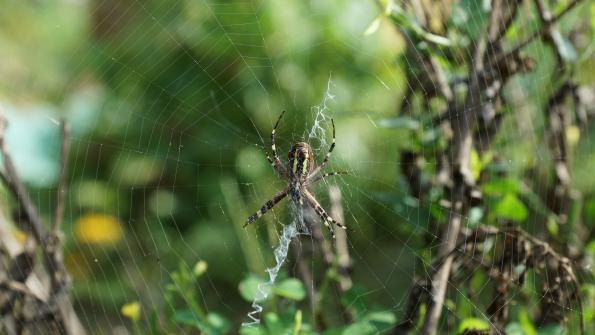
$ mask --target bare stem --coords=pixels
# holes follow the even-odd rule
[[[58,235],[63,215],[64,207],[64,201],[66,182],[66,176],[68,164],[68,158],[70,149],[69,136],[69,125],[62,119],[61,126],[61,140],[60,163],[61,163],[59,179],[56,194],[56,203],[54,219],[51,231],[54,236]]]

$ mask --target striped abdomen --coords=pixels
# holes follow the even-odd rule
[[[314,157],[313,152],[311,146],[307,143],[303,142],[299,142],[294,144],[289,152],[288,157],[288,163],[287,170],[290,171],[290,174],[293,179],[301,183],[305,182],[309,174],[313,171],[314,167]]]

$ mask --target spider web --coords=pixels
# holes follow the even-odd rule
[[[314,194],[328,210],[327,188],[339,184],[348,232],[348,246],[353,265],[353,281],[358,284],[349,306],[360,306],[356,319],[377,311],[388,311],[400,318],[407,306],[407,291],[418,276],[430,273],[429,257],[438,254],[438,232],[430,227],[430,208],[453,214],[440,201],[420,200],[410,196],[404,182],[396,152],[416,145],[414,139],[399,127],[389,128],[399,99],[408,90],[404,68],[415,66],[406,56],[402,65],[394,64],[394,58],[403,52],[403,42],[386,19],[376,33],[364,33],[377,14],[374,2],[338,1],[325,3],[287,4],[272,2],[231,2],[198,0],[179,3],[133,1],[124,6],[107,1],[98,5],[74,3],[55,5],[66,12],[60,15],[45,7],[41,15],[30,14],[24,5],[14,5],[13,11],[41,20],[56,16],[59,23],[51,30],[57,34],[68,34],[67,21],[78,14],[86,17],[92,44],[79,40],[67,49],[73,66],[66,79],[51,71],[46,77],[57,80],[59,89],[50,89],[51,79],[31,89],[43,98],[34,99],[0,87],[10,97],[2,104],[11,122],[8,137],[23,176],[36,187],[31,196],[46,210],[50,208],[52,191],[46,189],[56,177],[56,165],[47,162],[48,154],[31,155],[23,136],[25,129],[43,129],[30,137],[32,147],[55,148],[59,140],[55,121],[64,111],[73,124],[71,178],[75,182],[67,202],[65,230],[70,242],[66,251],[75,281],[76,308],[84,324],[98,334],[122,332],[129,320],[121,314],[122,303],[138,300],[142,306],[143,320],[150,319],[150,311],[177,307],[162,299],[179,262],[190,273],[200,259],[210,265],[197,284],[197,303],[208,313],[217,313],[229,319],[235,332],[241,324],[256,325],[261,313],[270,313],[261,304],[279,278],[298,277],[297,259],[305,258],[313,275],[309,287],[323,280],[318,260],[303,254],[289,255],[292,240],[299,240],[303,247],[318,248],[305,225],[302,211],[283,202],[245,230],[241,229],[244,219],[284,186],[268,166],[262,148],[270,149],[269,133],[282,109],[288,111],[277,132],[277,147],[282,163],[290,144],[304,139],[314,146],[318,164],[327,152],[331,117],[337,123],[337,147],[325,171],[348,170],[349,176],[323,180]],[[540,136],[548,126],[530,100],[543,104],[555,88],[536,84],[552,79],[552,75],[542,70],[514,82],[508,92],[518,113],[506,116],[496,143],[502,151],[502,166],[520,170],[532,159],[545,165],[551,161]],[[76,240],[76,221],[91,212],[117,218],[126,234],[118,245],[91,245]],[[444,308],[450,323],[457,325],[471,315],[487,320],[484,303],[473,300],[452,282],[448,290],[454,292]],[[249,275],[269,277],[259,285],[252,305],[239,297],[238,284]],[[532,276],[523,291],[515,292],[511,298],[540,295],[540,281]],[[579,146],[574,161],[594,161],[591,141]],[[515,34],[526,35],[541,28],[537,20],[528,20]],[[431,121],[429,125],[404,124],[428,137],[438,125]],[[374,333],[387,333],[395,324],[368,322]],[[525,230],[539,233],[540,217],[529,217]],[[438,150],[433,147],[422,149],[423,164],[429,164]],[[540,58],[552,53],[539,42],[529,50]],[[27,169],[34,157],[46,159],[38,163],[49,168],[43,172]],[[320,311],[303,303],[304,315],[313,319]],[[534,91],[518,91],[522,80],[533,82]],[[546,194],[548,185],[536,184],[532,194]],[[481,12],[489,2],[472,3],[472,10]],[[36,108],[24,108],[19,99],[32,99]],[[567,333],[578,333],[577,322],[570,322]],[[478,220],[470,215],[462,219],[465,227]],[[419,240],[424,234],[433,240],[422,248]],[[491,279],[486,279],[476,296],[488,289]],[[155,314],[158,324],[168,323],[161,313]],[[469,22],[481,26],[481,18],[469,17]],[[455,306],[465,305],[472,311],[464,313]],[[591,193],[594,185],[585,185],[581,189]],[[578,178],[589,170],[576,168]],[[473,273],[458,283],[472,282]],[[410,104],[433,103],[412,99]],[[539,182],[538,177],[527,177],[528,182]],[[583,283],[592,278],[578,274]],[[410,110],[409,119],[420,117]],[[587,129],[581,137],[591,138]],[[535,153],[524,158],[523,152]]]

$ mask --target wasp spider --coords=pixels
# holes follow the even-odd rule
[[[288,195],[295,204],[303,205],[305,199],[308,204],[313,207],[315,211],[329,230],[333,238],[335,237],[333,229],[330,224],[333,224],[341,228],[346,229],[346,227],[329,216],[308,189],[309,186],[324,178],[333,176],[347,174],[344,172],[331,172],[316,176],[324,167],[328,161],[335,146],[335,129],[334,122],[331,118],[333,133],[332,143],[327,154],[322,162],[319,166],[315,167],[314,156],[311,146],[305,142],[298,142],[294,144],[288,154],[288,159],[285,166],[282,165],[277,155],[275,141],[275,133],[278,125],[285,112],[283,112],[277,121],[271,133],[271,147],[273,158],[267,154],[267,159],[278,173],[280,177],[284,179],[288,182],[288,186],[283,190],[274,195],[272,199],[268,200],[258,211],[249,217],[244,225],[244,227],[252,223],[262,216]]]

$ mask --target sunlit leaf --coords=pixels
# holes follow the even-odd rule
[[[568,145],[573,146],[577,144],[581,136],[581,132],[580,128],[574,125],[573,125],[566,127],[566,140],[568,141]]]
[[[577,56],[576,50],[572,44],[565,36],[561,34],[559,30],[553,30],[551,35],[556,46],[560,53],[560,55],[564,61],[568,62],[572,62],[576,60]]]
[[[119,199],[116,191],[107,184],[102,182],[93,180],[94,181],[83,181],[73,186],[72,188],[76,202],[80,206],[87,209],[100,210],[114,210],[120,203],[121,199]]]
[[[547,218],[546,223],[546,227],[550,235],[557,238],[559,230],[558,223],[555,217],[551,215]]]
[[[482,187],[483,192],[488,195],[502,195],[508,193],[517,193],[520,188],[520,185],[518,180],[510,178],[505,179],[500,179],[494,180],[484,184]]]
[[[505,219],[509,219],[515,221],[522,221],[526,219],[528,213],[526,208],[524,204],[519,200],[517,196],[512,193],[507,193],[495,206],[494,213],[499,217]]]
[[[224,334],[228,333],[231,329],[231,323],[221,315],[217,313],[212,312],[207,315],[207,318],[211,327],[215,329],[222,334]]]
[[[415,36],[420,39],[439,45],[446,46],[450,46],[452,43],[448,38],[431,33],[422,28],[415,18],[395,2],[390,1],[385,12],[393,21],[396,26]]]
[[[483,219],[483,209],[480,207],[472,207],[469,211],[468,217],[468,221],[467,221],[469,228],[472,228],[478,226],[481,222],[482,217]]]
[[[460,324],[459,323],[458,331],[459,333],[463,333],[466,331],[473,330],[477,330],[481,331],[490,329],[488,323],[484,320],[476,318],[468,318],[463,320],[462,320]]]
[[[163,162],[148,156],[135,156],[124,159],[117,160],[114,169],[114,176],[118,182],[126,185],[137,186],[142,186],[157,178],[161,173],[163,169]]]
[[[302,312],[303,311],[299,310],[295,313],[294,320],[293,330],[292,334],[294,335],[298,335],[299,334],[302,327]]]
[[[523,335],[537,335],[537,332],[533,323],[531,320],[527,310],[524,310],[524,309],[519,311],[519,319],[520,325],[522,332]]]
[[[381,17],[378,17],[372,21],[369,25],[364,32],[364,36],[367,36],[373,34],[377,31],[380,26],[381,21]]]
[[[523,330],[518,322],[512,322],[507,325],[505,329],[507,335],[525,335],[524,331]]]
[[[305,296],[306,292],[304,287],[301,281],[297,279],[293,278],[288,279],[284,280],[277,284],[274,289],[275,294],[289,299],[296,300],[302,300]]]

